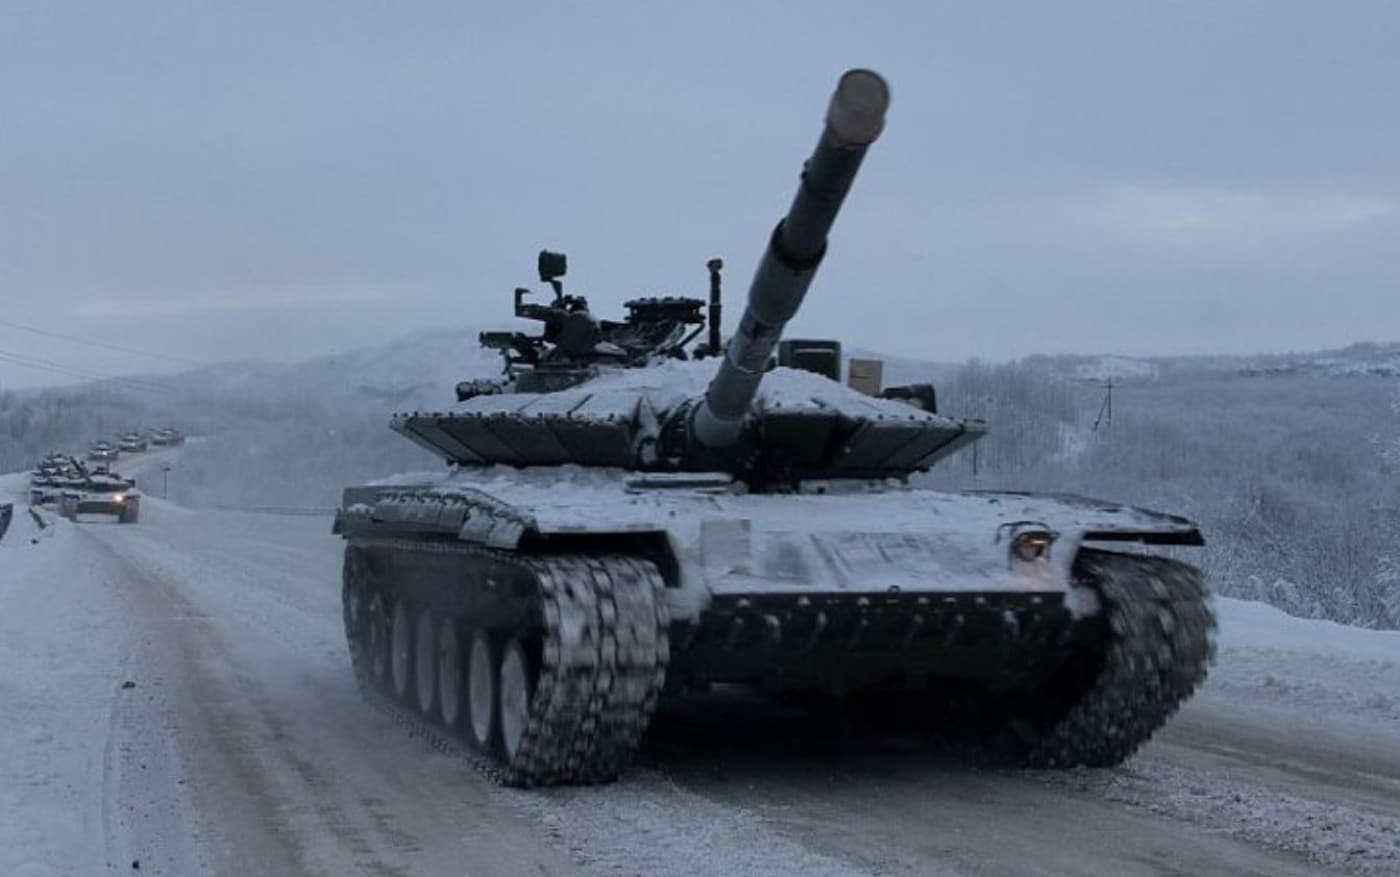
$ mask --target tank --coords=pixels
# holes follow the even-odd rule
[[[163,447],[183,445],[185,437],[181,431],[172,427],[165,427],[152,431],[149,436],[149,442],[153,445]]]
[[[782,337],[826,255],[828,234],[868,150],[883,130],[890,92],[877,73],[854,69],[841,77],[794,199],[760,256],[738,324],[726,342],[720,333],[721,261],[709,261],[709,298],[633,298],[622,321],[596,318],[584,296],[564,291],[565,256],[542,251],[537,272],[553,298],[538,304],[524,288],[514,291],[514,316],[543,323],[541,333],[487,332],[479,340],[505,357],[501,379],[464,381],[451,408],[395,414],[391,428],[447,461],[446,472],[402,476],[346,489],[332,529],[347,540],[341,589],[350,665],[364,692],[402,720],[462,737],[506,784],[602,783],[617,777],[631,759],[660,699],[736,682],[781,694],[878,692],[915,712],[968,695],[987,706],[1000,754],[1028,766],[1103,766],[1121,763],[1155,732],[1205,677],[1215,624],[1200,573],[1181,561],[1149,553],[1153,547],[1202,545],[1198,527],[1185,518],[1078,496],[931,491],[916,476],[985,433],[984,423],[938,414],[932,386],[875,388],[866,369],[843,384],[839,343]]]
[[[82,474],[81,465],[72,457],[56,452],[48,455],[36,465],[30,474],[30,505],[46,505],[58,502],[64,489],[80,487],[82,483]]]
[[[76,474],[65,482],[58,499],[58,511],[63,516],[75,521],[80,514],[112,516],[118,524],[133,524],[139,520],[140,496],[134,479],[125,478],[112,471],[104,464],[97,464],[90,468],[73,459]]]
[[[120,454],[117,445],[105,440],[100,440],[93,443],[90,447],[87,456],[87,460],[95,462],[112,462],[117,460]]]

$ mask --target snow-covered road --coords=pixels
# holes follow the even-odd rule
[[[1061,773],[982,770],[923,752],[906,738],[845,740],[831,733],[824,716],[731,696],[671,707],[660,717],[638,768],[610,787],[523,792],[494,787],[462,759],[415,739],[355,694],[343,649],[339,602],[340,545],[324,518],[184,510],[147,497],[139,526],[59,523],[36,544],[30,516],[21,513],[0,554],[0,874],[46,875],[147,874],[462,874],[913,875],[936,874],[1400,874],[1400,633],[1363,632],[1289,618],[1262,606],[1223,601],[1223,649],[1211,682],[1164,733],[1123,769]]]

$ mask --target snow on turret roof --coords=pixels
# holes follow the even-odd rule
[[[610,399],[626,403],[629,411],[636,396],[645,396],[654,410],[668,409],[703,395],[715,372],[716,364],[709,360],[694,361],[668,360],[650,367],[609,370],[584,383],[562,391],[525,397],[542,401],[541,405],[521,404],[521,393],[478,397],[467,401],[457,410],[484,413],[497,410],[550,411],[577,411],[581,406],[609,408],[603,401]],[[869,396],[824,376],[803,370],[780,367],[765,374],[755,404],[759,410],[790,409],[827,409],[858,418],[891,417],[908,420],[953,423],[946,418],[923,411],[903,402]]]

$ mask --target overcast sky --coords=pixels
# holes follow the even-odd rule
[[[1303,350],[1400,337],[1400,4],[1385,2],[835,2],[293,2],[0,2],[0,321],[167,355],[163,360],[75,343],[0,324],[0,353],[97,373],[153,372],[227,358],[287,359],[359,346],[419,328],[506,323],[511,287],[532,282],[535,252],[544,245],[570,254],[570,282],[602,312],[637,294],[704,293],[706,258],[726,257],[731,300],[741,296],[771,225],[786,206],[837,76],[846,66],[872,66],[890,79],[894,99],[885,136],[871,151],[795,331],[916,357],[1005,359],[1040,352],[1193,353]],[[0,387],[67,379],[0,358]]]

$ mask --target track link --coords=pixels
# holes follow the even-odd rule
[[[375,590],[392,601],[400,598],[389,583],[374,581],[363,552],[384,550],[399,555],[445,554],[508,563],[528,573],[536,585],[540,621],[538,670],[525,729],[510,763],[491,753],[478,752],[473,763],[499,782],[521,786],[600,783],[615,779],[634,754],[661,691],[669,657],[668,620],[663,597],[664,582],[653,564],[640,558],[618,555],[560,555],[524,556],[462,543],[397,539],[355,539],[347,547],[345,566],[345,621],[351,661],[359,687],[377,704],[392,709],[401,723],[431,740],[447,731],[388,695],[375,683],[366,630],[365,606]],[[450,582],[444,588],[472,587],[472,582]],[[428,608],[448,613],[446,603]]]
[[[1216,622],[1202,576],[1192,566],[1167,558],[1083,550],[1076,562],[1076,575],[1097,590],[1105,608],[1108,640],[1095,675],[1077,691],[1078,697],[1025,751],[1026,764],[1037,767],[1114,766],[1129,757],[1159,729],[1205,678],[1214,653]]]

